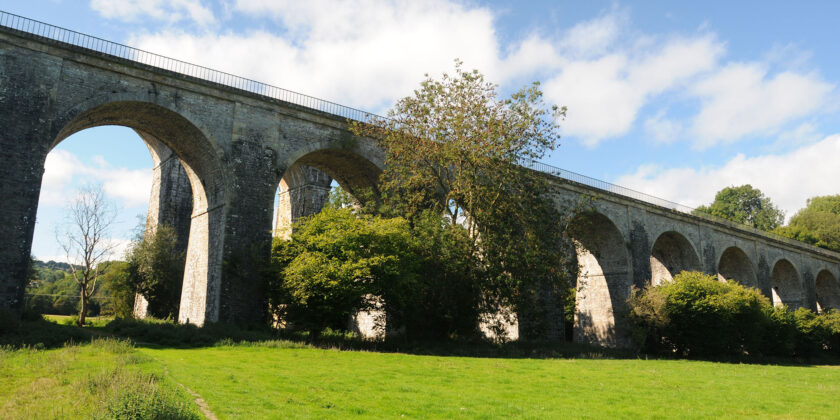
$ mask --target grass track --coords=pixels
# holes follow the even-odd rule
[[[408,418],[682,418],[840,418],[840,367],[748,365],[688,361],[580,359],[503,359],[447,357],[327,350],[308,348],[271,348],[255,346],[224,346],[198,349],[144,349],[140,351],[167,365],[173,378],[199,393],[220,418],[391,418],[404,416]]]

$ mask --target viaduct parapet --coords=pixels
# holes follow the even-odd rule
[[[254,255],[267,254],[272,233],[298,218],[321,209],[333,179],[350,192],[362,188],[375,188],[385,157],[373,140],[354,136],[347,128],[348,108],[320,101],[315,107],[304,100],[285,101],[268,94],[270,86],[229,83],[211,70],[193,67],[161,69],[153,61],[79,46],[77,34],[57,40],[8,27],[8,14],[0,14],[0,238],[0,309],[21,312],[41,183],[47,154],[65,138],[84,129],[105,125],[132,127],[148,145],[155,164],[147,232],[164,223],[174,227],[187,254],[179,320],[200,325],[209,322],[253,322],[264,317],[263,298],[253,272]],[[557,205],[572,206],[586,200],[589,209],[575,217],[572,232],[578,248],[577,306],[575,340],[620,347],[629,339],[626,321],[619,315],[633,286],[641,288],[667,281],[680,270],[697,269],[758,288],[776,303],[818,309],[840,306],[840,254],[778,238],[733,224],[701,218],[560,178],[554,178]],[[275,192],[281,186],[279,214],[273,216]],[[135,311],[142,316],[147,309],[140,300]]]

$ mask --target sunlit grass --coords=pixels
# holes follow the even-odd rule
[[[276,342],[272,345],[224,346],[196,349],[141,349],[141,353],[166,363],[172,377],[202,395],[219,418],[391,418],[403,416],[413,418],[734,418],[837,418],[840,389],[840,369],[829,367],[746,365],[690,361],[583,359],[504,359],[428,356],[303,348]]]

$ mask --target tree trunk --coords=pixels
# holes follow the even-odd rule
[[[86,288],[83,286],[81,289],[81,297],[80,312],[78,320],[78,324],[81,328],[85,325],[85,321],[87,309],[87,305]]]

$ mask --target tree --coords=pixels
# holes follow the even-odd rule
[[[183,280],[186,256],[185,251],[179,251],[177,234],[171,226],[163,225],[152,231],[148,231],[135,239],[126,256],[129,274],[129,282],[135,291],[145,297],[149,303],[148,310],[149,314],[158,318],[177,318],[180,304],[181,289]]]
[[[764,231],[771,231],[782,224],[784,217],[784,212],[776,207],[769,198],[764,195],[761,191],[748,184],[747,185],[727,187],[721,190],[716,194],[714,202],[707,206],[701,206],[695,209],[694,214],[707,214],[729,220],[738,223],[745,224]]]
[[[807,204],[805,208],[799,210],[791,219],[787,226],[777,228],[774,232],[781,235],[817,246],[840,252],[840,195],[813,197],[807,200]]]
[[[358,135],[377,139],[386,153],[386,167],[380,179],[381,202],[380,211],[403,217],[414,225],[427,212],[444,215],[451,230],[466,229],[467,265],[472,271],[468,278],[479,279],[483,310],[493,312],[511,305],[524,308],[532,291],[562,282],[564,250],[568,249],[559,221],[563,220],[549,196],[550,187],[547,177],[519,165],[543,157],[546,151],[553,150],[559,142],[559,127],[556,121],[565,115],[565,108],[546,107],[537,82],[516,92],[508,99],[498,99],[495,85],[486,81],[478,71],[464,71],[460,61],[456,61],[454,75],[444,74],[441,81],[426,77],[414,94],[399,101],[385,118],[375,118],[366,123],[354,123],[351,129]]]
[[[103,305],[103,313],[108,313],[113,315],[118,318],[123,318],[125,319],[133,317],[133,309],[136,292],[131,281],[130,274],[130,267],[128,263],[121,261],[109,261],[104,264],[102,280],[103,298],[105,301]]]
[[[107,200],[101,185],[89,185],[80,190],[68,209],[68,222],[63,231],[57,232],[57,240],[64,251],[74,279],[80,286],[80,294],[79,325],[83,327],[87,315],[89,299],[96,291],[97,282],[100,278],[102,273],[100,265],[110,257],[116,245],[109,238],[110,229],[116,217],[116,211],[112,204]]]
[[[416,261],[412,255],[411,235],[406,221],[398,218],[389,219],[371,216],[355,216],[350,209],[325,208],[321,213],[303,219],[296,224],[291,240],[275,239],[272,253],[273,271],[269,276],[269,306],[276,311],[276,318],[286,320],[305,328],[314,336],[326,327],[345,328],[350,315],[360,310],[372,308],[372,296],[384,297],[386,304],[398,304],[402,290],[409,290],[417,272]]]

